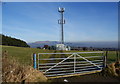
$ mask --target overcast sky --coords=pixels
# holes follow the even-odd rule
[[[64,26],[64,33],[65,41],[72,41],[76,42],[87,41],[117,41],[118,39],[118,3],[116,2],[73,2],[75,3],[69,2],[43,2],[4,2],[2,6],[2,33],[9,36],[21,39],[27,42],[42,41],[59,41],[60,39],[60,25],[58,24],[58,20],[60,17],[60,15],[58,11],[58,7],[64,7],[65,9],[64,17],[66,21],[66,23]]]

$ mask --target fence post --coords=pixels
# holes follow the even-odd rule
[[[104,59],[103,68],[106,68],[107,62],[108,51],[107,50],[103,59],[103,61]]]
[[[107,65],[107,63],[108,51],[106,51],[106,54],[104,58],[104,69]]]
[[[33,53],[33,66],[35,70],[37,68],[36,63],[36,55],[37,54]]]
[[[76,70],[76,54],[74,54],[74,74]]]
[[[117,56],[116,60],[118,63],[119,59],[119,55],[117,50],[116,52],[116,58]]]

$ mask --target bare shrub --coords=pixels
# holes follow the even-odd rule
[[[120,60],[114,63],[109,64],[108,67],[108,71],[111,75],[116,76],[120,76]]]
[[[18,62],[14,59],[8,59],[7,54],[3,54],[2,59],[2,67],[3,65],[2,70],[2,78],[3,82],[46,82],[47,80],[47,79],[43,74],[43,73],[39,71],[34,69],[33,67],[29,66],[23,66],[18,63],[20,62]]]

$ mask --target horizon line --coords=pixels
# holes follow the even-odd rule
[[[117,41],[65,41],[65,43],[68,42],[119,42]],[[46,40],[47,41],[38,41],[30,42],[26,42],[28,43],[41,42],[56,42],[54,41],[50,41]],[[56,41],[57,42],[62,42],[60,41]]]

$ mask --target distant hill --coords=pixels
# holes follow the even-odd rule
[[[29,46],[33,48],[39,47],[43,47],[45,45],[53,46],[60,43],[61,42],[55,41],[35,41],[37,42],[29,43],[28,44]]]
[[[66,45],[74,47],[89,47],[102,48],[118,48],[118,42],[114,41],[110,42],[111,41],[107,42],[65,42],[65,46]],[[43,47],[44,45],[55,46],[55,45],[61,43],[58,41],[36,41],[38,42],[28,43],[29,46],[30,44],[30,47],[34,48],[39,47]]]
[[[0,34],[0,37],[2,37],[2,42],[0,44],[1,45],[13,46],[22,47],[30,47],[26,42],[19,39],[14,38]]]

